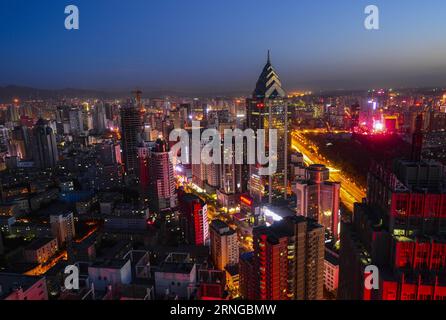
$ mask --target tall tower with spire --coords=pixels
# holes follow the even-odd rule
[[[288,108],[287,96],[279,77],[272,65],[270,52],[268,49],[267,61],[258,79],[251,99],[247,99],[247,127],[256,131],[263,128],[266,132],[266,140],[268,143],[269,129],[277,129],[277,171],[274,175],[266,177],[262,177],[257,174],[259,166],[251,166],[249,174],[249,187],[252,196],[259,201],[267,201],[271,203],[274,199],[286,199],[288,187],[288,153],[289,149],[288,124],[289,115]]]

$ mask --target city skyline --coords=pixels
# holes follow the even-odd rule
[[[201,0],[152,2],[137,0],[125,5],[119,0],[78,0],[73,3],[43,1],[5,0],[0,3],[0,40],[6,45],[0,56],[0,300],[73,301],[147,301],[149,308],[164,309],[172,316],[259,315],[285,311],[277,301],[293,299],[298,306],[304,301],[363,300],[446,300],[446,58],[446,48],[441,32],[446,26],[441,16],[446,5],[430,0],[421,5],[414,0],[375,1],[374,5],[362,0],[316,1],[229,0],[222,3]],[[198,301],[214,301],[207,307],[195,307]]]
[[[63,27],[65,2],[55,5],[47,1],[36,3],[20,1],[5,1],[0,4],[0,38],[9,49],[1,52],[0,68],[2,72],[0,86],[15,85],[51,89],[72,88],[102,90],[126,90],[136,87],[154,90],[170,90],[184,92],[250,92],[257,71],[264,63],[267,50],[271,50],[273,61],[288,91],[305,90],[363,89],[373,87],[446,86],[446,46],[442,41],[443,24],[441,14],[446,8],[446,4],[431,0],[429,5],[420,6],[414,1],[374,1],[380,10],[380,29],[371,31],[364,28],[366,1],[343,1],[339,3],[282,1],[273,5],[263,1],[249,1],[220,4],[201,1],[183,3],[176,1],[157,3],[135,1],[126,6],[116,1],[98,2],[75,1],[80,11],[80,29],[68,31]],[[419,19],[420,14],[431,19]],[[259,23],[269,20],[275,23]]]

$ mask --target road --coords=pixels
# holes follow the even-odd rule
[[[366,191],[364,187],[357,185],[353,179],[349,177],[339,169],[335,168],[331,162],[318,152],[317,147],[305,138],[300,131],[295,130],[292,134],[292,148],[303,154],[305,163],[308,165],[315,164],[325,164],[330,171],[330,180],[340,182],[341,186],[340,194],[341,202],[351,211],[353,211],[354,203],[357,202],[362,202],[362,199],[366,197]],[[327,133],[326,131],[320,130],[307,130],[303,133],[309,132],[316,133]],[[330,132],[333,133],[345,133],[340,131],[338,132]]]
[[[59,261],[63,260],[67,260],[68,256],[68,254],[66,250],[62,250],[62,251],[52,257],[46,262],[42,264],[40,264],[34,268],[26,272],[25,275],[34,276],[38,276],[46,274],[49,270],[55,266]],[[85,236],[80,239],[74,240],[77,242],[75,243],[80,243],[90,236],[92,234],[97,231],[98,227],[98,225],[94,223],[93,222],[92,227],[92,228]]]
[[[201,190],[192,184],[182,184],[186,192],[191,193],[197,196],[207,203],[208,209],[208,217],[209,223],[216,219],[220,219],[229,225],[233,229],[237,230],[240,249],[241,252],[248,252],[253,251],[253,241],[252,237],[248,236],[244,236],[237,226],[234,222],[233,218],[231,213],[219,207],[216,200],[215,196],[210,195],[205,192]]]
[[[62,252],[56,255],[49,259],[46,263],[38,265],[38,266],[33,269],[28,271],[23,274],[30,276],[38,276],[46,274],[49,270],[55,266],[60,260],[67,260],[67,252],[68,251],[64,250]]]

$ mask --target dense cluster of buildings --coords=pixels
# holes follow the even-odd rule
[[[70,99],[63,101],[18,101],[0,107],[0,300],[92,299],[151,300],[158,299],[205,300],[249,299],[254,300],[389,299],[443,299],[446,295],[445,271],[446,263],[446,193],[444,140],[446,99],[437,92],[398,92],[394,90],[374,90],[366,93],[324,94],[287,94],[269,58],[249,99],[225,98],[179,98],[143,99],[140,91],[134,92],[135,98],[127,100]],[[348,196],[329,165],[312,163],[302,151],[295,150],[291,133],[300,129],[343,135],[395,135],[412,144],[412,158],[395,160],[392,164],[377,164],[370,168],[366,198],[355,204],[353,213],[342,205],[342,198]],[[268,140],[266,152],[277,162],[277,169],[270,175],[261,174],[266,165],[257,158],[254,164],[246,162],[249,139],[243,141],[244,163],[224,162],[222,158],[240,151],[221,145],[221,161],[210,163],[185,162],[171,152],[176,141],[169,141],[169,135],[176,128],[192,134],[213,128],[223,136],[226,129],[277,131],[277,151],[273,154]],[[379,290],[365,288],[365,268],[371,265],[379,267]],[[79,288],[65,287],[66,267],[75,266],[79,272]],[[206,150],[206,140],[197,146],[189,145],[187,149]],[[200,128],[191,126],[199,120]]]

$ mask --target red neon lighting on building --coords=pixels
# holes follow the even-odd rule
[[[243,196],[241,196],[240,199],[242,203],[247,205],[250,206],[253,204],[253,200],[247,197]]]

